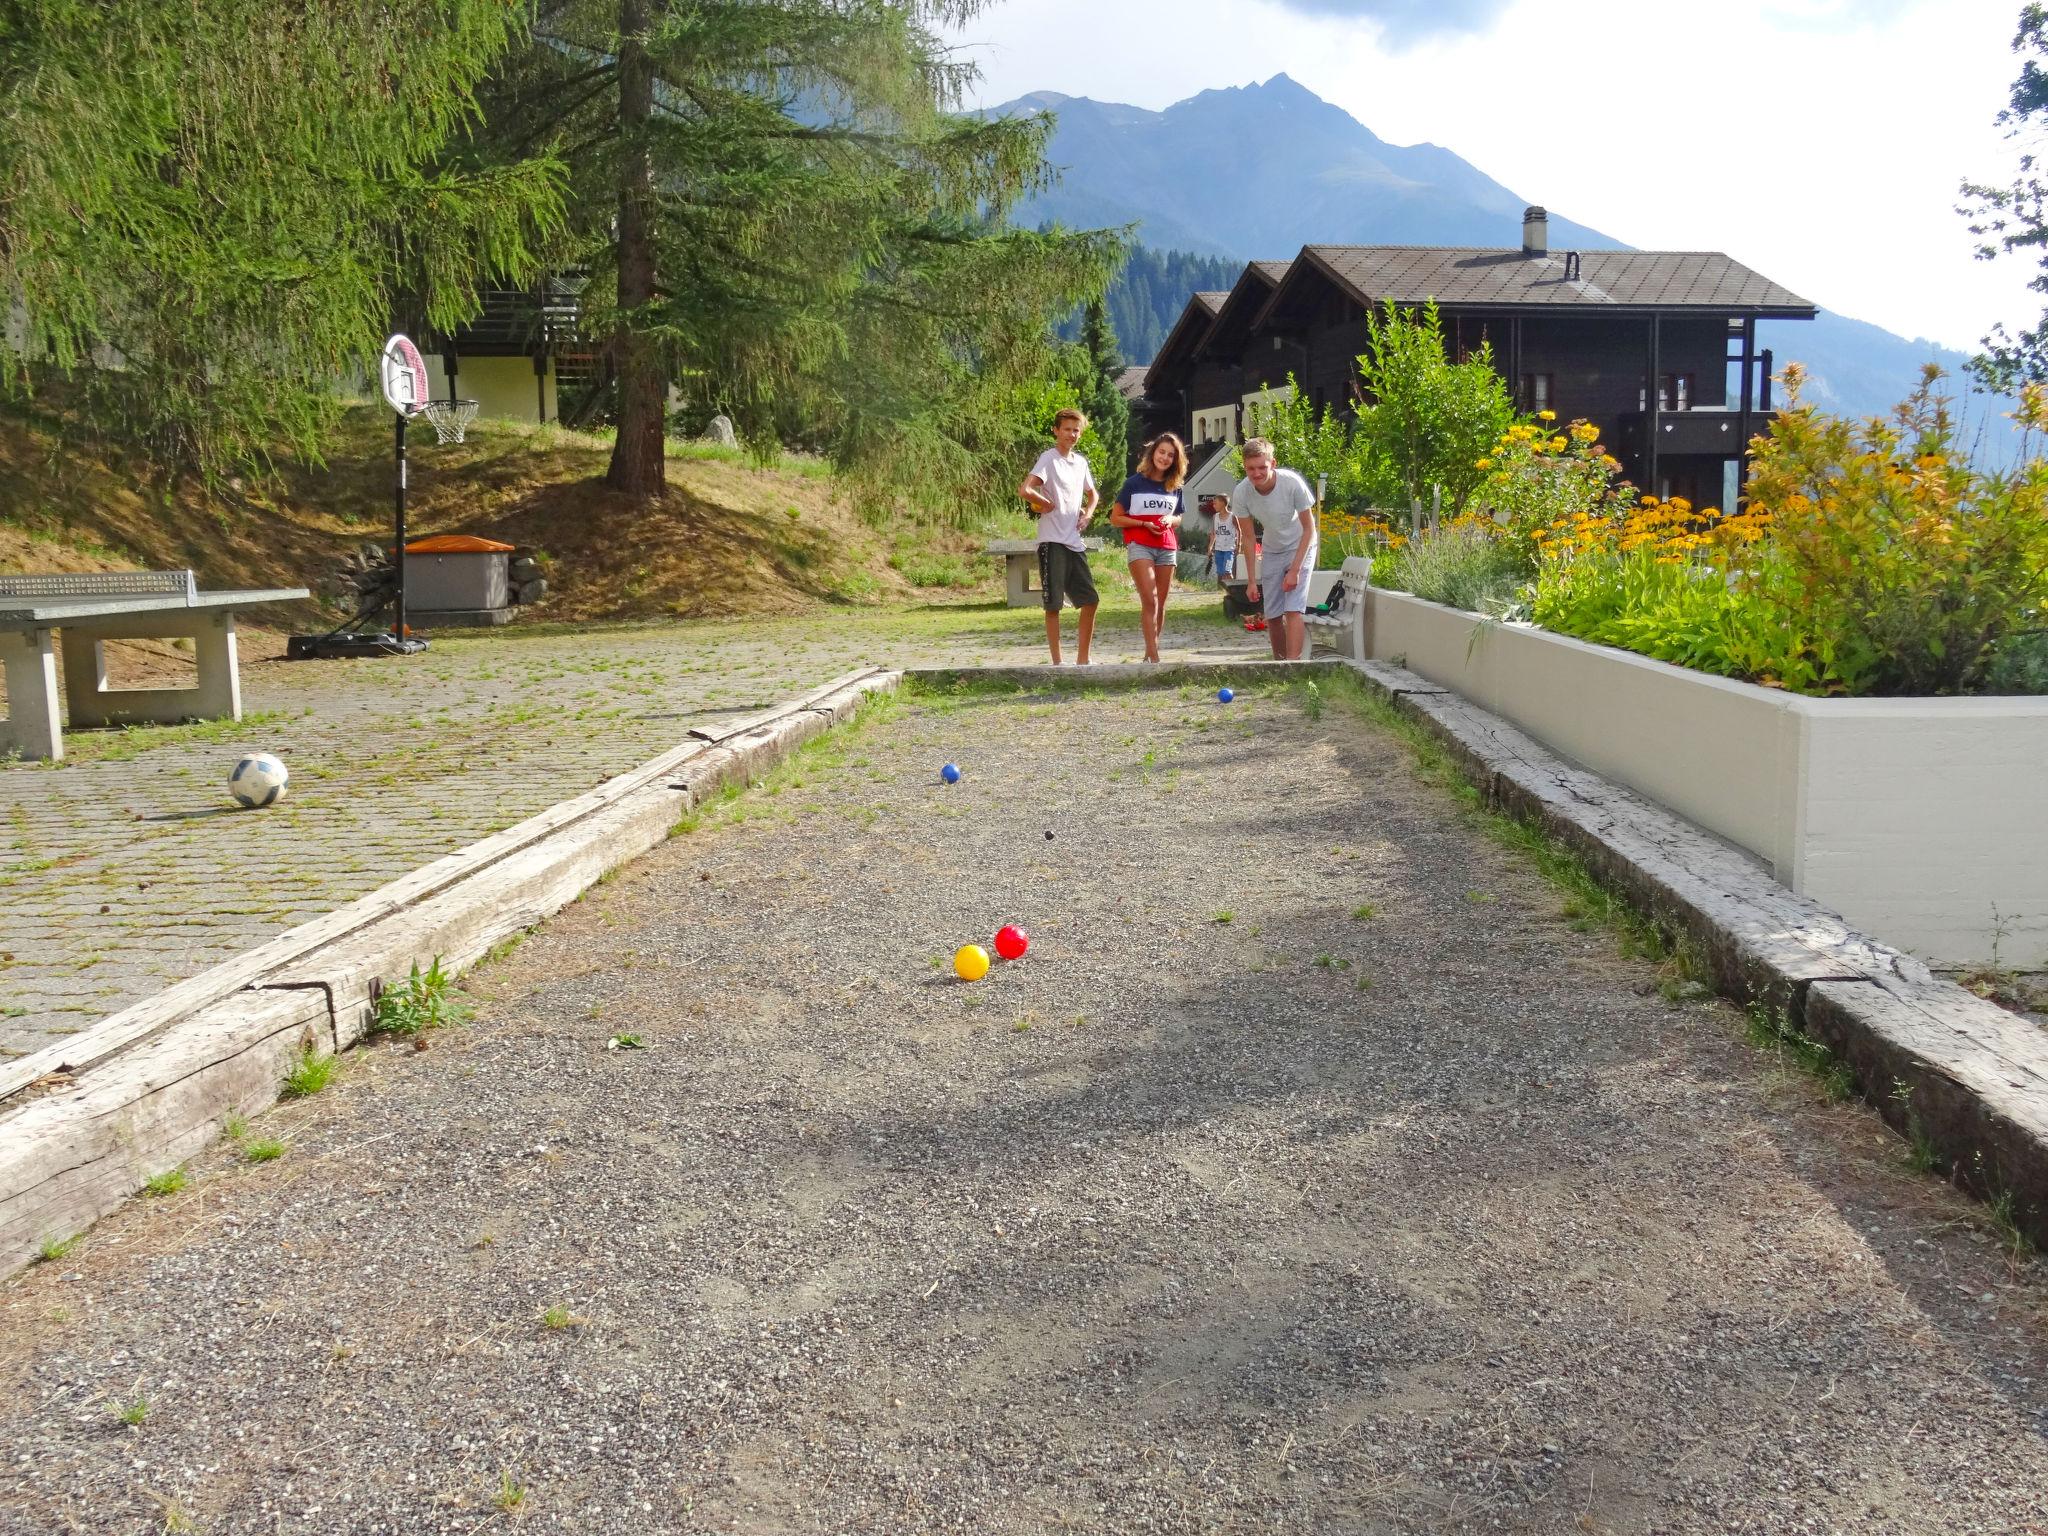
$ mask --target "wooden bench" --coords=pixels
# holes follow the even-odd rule
[[[62,758],[62,723],[83,727],[241,717],[234,612],[237,608],[308,597],[306,588],[203,592],[190,570],[185,571],[0,575],[0,675],[4,675],[8,713],[0,723],[0,753],[55,760]],[[199,673],[192,687],[117,689],[108,687],[103,642],[131,638],[191,639]],[[68,631],[61,649],[65,708],[60,711],[56,635]]]
[[[1331,591],[1343,593],[1336,612],[1329,614],[1306,613],[1304,618],[1308,649],[1311,654],[1318,641],[1355,661],[1365,660],[1365,637],[1366,593],[1370,586],[1371,561],[1363,557],[1346,557]]]
[[[1005,559],[1007,604],[1011,607],[1039,606],[1042,602],[1041,590],[1031,583],[1037,568],[1037,553],[1039,541],[1035,539],[998,539],[988,542],[986,553]],[[1104,546],[1100,538],[1083,538],[1084,549],[1095,552]]]

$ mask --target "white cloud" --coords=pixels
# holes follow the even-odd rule
[[[1966,349],[1993,323],[2039,316],[2024,266],[1974,262],[1964,222],[1953,212],[1962,178],[1994,179],[2011,152],[1992,124],[2019,66],[2010,49],[2018,0],[1725,0],[1710,9],[1674,0],[1513,0],[1484,35],[1434,36],[1394,53],[1378,24],[1355,16],[1309,15],[1337,0],[1122,0],[1018,0],[983,15],[963,36],[986,71],[986,103],[1044,89],[1157,108],[1211,87],[1243,84],[1283,70],[1393,143],[1430,141],[1451,149],[1525,197],[1643,248],[1724,250],[1826,308]]]

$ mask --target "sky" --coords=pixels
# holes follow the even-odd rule
[[[2020,69],[2011,47],[2021,0],[1469,0],[1006,0],[956,29],[952,39],[983,71],[970,104],[987,107],[1040,89],[1158,109],[1205,89],[1250,84],[1284,72],[1391,143],[1443,145],[1524,198],[1643,249],[1719,249],[1827,309],[1970,352],[1993,323],[2030,323],[2043,313],[2026,256],[1981,263],[1957,207],[1959,181],[2009,179],[2018,149],[1994,122]]]

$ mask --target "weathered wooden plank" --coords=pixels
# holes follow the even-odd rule
[[[182,1021],[178,1031],[144,1042],[71,1088],[21,1105],[0,1118],[0,1273],[31,1259],[44,1240],[69,1238],[121,1203],[150,1175],[183,1162],[213,1140],[228,1113],[253,1114],[275,1102],[288,1061],[305,1045],[332,1049],[325,993],[309,992],[240,993]]]
[[[767,709],[694,728],[688,733],[692,738],[716,744],[758,729],[790,714],[817,709],[823,701],[845,695],[876,679],[897,675],[880,668],[864,667],[850,670],[807,692]]]
[[[1925,1137],[1958,1182],[1987,1200],[2011,1195],[2011,1216],[2035,1243],[2048,1246],[2048,1048],[2038,1027],[1955,986],[1829,981],[1813,984],[1805,1000],[1804,1029],[1848,1063],[1866,1097],[1903,1135]]]

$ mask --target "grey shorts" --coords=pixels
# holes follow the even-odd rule
[[[1269,581],[1267,564],[1262,559],[1260,574],[1263,613],[1269,619],[1284,613],[1304,613],[1308,605],[1308,596],[1317,553],[1316,547],[1311,545],[1303,561],[1300,577],[1293,591],[1285,590],[1282,583],[1292,557],[1273,562]]]
[[[1041,543],[1037,550],[1042,591],[1042,604],[1046,612],[1056,613],[1069,601],[1075,608],[1092,608],[1098,605],[1099,598],[1085,553],[1058,544]]]
[[[1125,552],[1129,563],[1134,565],[1144,561],[1170,567],[1176,563],[1177,550],[1168,548],[1160,548],[1133,543],[1126,545]]]

